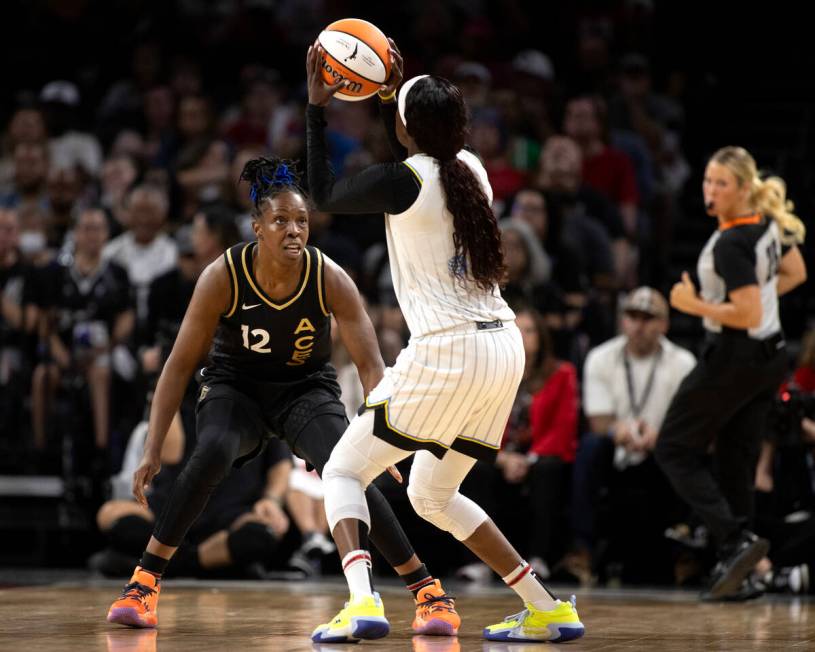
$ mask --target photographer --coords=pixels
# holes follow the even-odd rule
[[[763,560],[759,565],[759,574],[768,591],[803,593],[808,592],[810,569],[815,569],[815,331],[811,331],[805,336],[798,365],[790,380],[783,385],[773,403],[768,420],[768,428],[756,474],[756,528],[772,542],[769,560]]]

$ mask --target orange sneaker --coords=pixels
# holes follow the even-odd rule
[[[421,588],[418,593],[416,601],[416,616],[411,627],[417,634],[428,635],[455,636],[458,632],[461,620],[455,609],[454,598],[446,594],[439,581],[435,579],[433,583]]]
[[[107,621],[139,628],[153,628],[157,626],[157,605],[160,589],[160,578],[148,572],[137,566],[129,582],[125,587],[120,598],[113,603],[107,615]]]

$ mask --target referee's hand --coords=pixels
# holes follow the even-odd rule
[[[671,306],[682,312],[693,315],[698,313],[696,309],[698,305],[699,300],[696,293],[696,289],[687,271],[683,271],[681,281],[673,285],[670,295],[670,302]]]

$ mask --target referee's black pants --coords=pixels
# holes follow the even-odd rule
[[[655,457],[676,491],[704,521],[720,546],[734,539],[749,525],[753,512],[755,471],[767,416],[773,397],[785,375],[787,362],[783,340],[780,335],[761,341],[738,335],[725,334],[710,337],[697,364],[680,385],[668,409],[655,449]]]

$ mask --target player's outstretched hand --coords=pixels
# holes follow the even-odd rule
[[[400,84],[403,78],[403,59],[400,52],[393,39],[388,38],[391,60],[391,68],[389,76],[385,83],[380,87],[379,92],[381,98],[394,95]]]
[[[316,39],[314,44],[309,47],[307,54],[306,62],[308,93],[308,100],[310,104],[323,107],[327,105],[332,96],[341,88],[348,84],[348,80],[342,79],[332,85],[327,85],[323,80],[321,70],[321,62],[324,57],[324,50]]]
[[[159,459],[148,455],[144,455],[138,467],[134,472],[132,484],[132,492],[138,503],[147,509],[148,505],[145,495],[145,491],[149,486],[154,478],[159,472],[161,468],[161,464]]]

